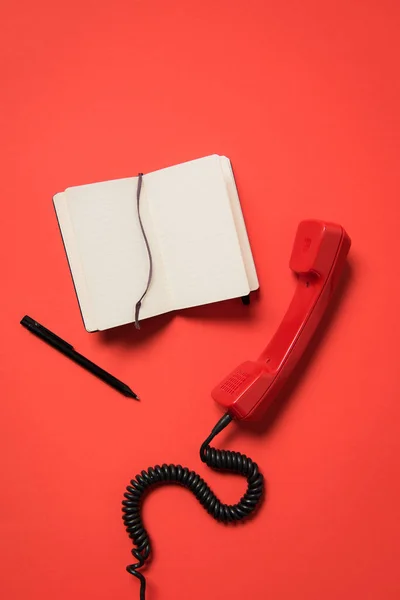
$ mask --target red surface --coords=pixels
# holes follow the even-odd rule
[[[295,385],[295,368],[304,371],[304,360],[314,348],[309,348],[310,342],[319,343],[314,337],[316,330],[328,311],[334,309],[333,302],[337,301],[335,293],[339,282],[343,279],[347,263],[347,256],[352,242],[342,226],[315,220],[308,220],[300,222],[295,238],[290,261],[290,268],[297,274],[297,286],[291,302],[281,322],[272,338],[257,360],[247,361],[238,366],[220,382],[212,391],[212,396],[224,411],[239,420],[249,420],[254,421],[270,417],[267,413],[282,402],[281,393],[290,377]]]
[[[148,570],[150,600],[269,598],[275,600],[397,600],[400,595],[398,560],[400,545],[400,408],[398,368],[399,308],[399,47],[400,7],[396,1],[215,1],[5,1],[1,4],[1,258],[1,483],[0,538],[1,596],[5,600],[138,599],[138,583],[123,570],[130,559],[130,545],[122,526],[120,502],[125,485],[139,470],[160,461],[180,461],[201,472],[225,501],[235,501],[243,490],[243,480],[210,472],[199,461],[198,447],[220,414],[209,391],[238,362],[262,350],[279,323],[295,288],[287,263],[297,225],[304,218],[322,218],[343,224],[352,238],[351,268],[338,305],[303,374],[274,418],[254,429],[236,425],[221,435],[218,444],[246,452],[258,462],[268,480],[268,497],[257,517],[241,527],[224,527],[213,521],[187,492],[176,488],[156,490],[145,503],[145,518],[154,543],[154,559]],[[215,152],[231,157],[261,282],[260,298],[249,309],[238,303],[202,308],[147,323],[139,334],[132,326],[102,334],[87,334],[81,322],[51,202],[52,194],[70,185],[131,175]],[[49,348],[18,324],[27,312],[122,379],[142,396],[141,404],[125,399]]]

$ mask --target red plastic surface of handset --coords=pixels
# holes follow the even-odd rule
[[[268,345],[257,360],[244,362],[222,381],[212,392],[212,398],[235,418],[253,420],[261,417],[279,393],[305,349],[316,329],[327,307],[336,287],[352,242],[341,225],[312,220],[300,222],[297,232],[290,261],[290,268],[296,273],[298,281],[293,299],[278,329]]]

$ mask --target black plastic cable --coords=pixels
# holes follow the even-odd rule
[[[127,571],[140,580],[140,600],[145,600],[146,580],[140,569],[149,557],[151,550],[150,540],[141,518],[141,507],[143,496],[149,488],[156,485],[174,483],[182,485],[191,491],[211,516],[218,521],[225,522],[238,521],[246,517],[256,509],[262,497],[264,488],[263,476],[259,471],[256,463],[242,453],[216,449],[209,446],[212,439],[226,427],[233,419],[230,415],[226,414],[218,422],[202,445],[200,451],[200,459],[213,469],[227,471],[240,474],[247,478],[248,485],[245,493],[237,504],[232,505],[224,504],[219,500],[206,483],[197,473],[179,465],[168,464],[159,465],[142,472],[131,481],[124,495],[123,506],[123,519],[126,530],[135,547],[132,552],[136,562],[126,567]]]

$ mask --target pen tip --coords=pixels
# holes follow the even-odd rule
[[[124,392],[126,396],[132,398],[136,400],[140,400],[139,396],[135,393],[127,386],[125,386],[125,388]]]

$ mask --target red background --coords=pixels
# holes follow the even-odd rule
[[[283,315],[295,285],[287,265],[296,228],[302,218],[323,218],[343,223],[353,240],[350,268],[330,318],[303,373],[272,420],[255,428],[236,425],[218,438],[218,445],[244,451],[258,462],[268,481],[268,497],[257,517],[241,527],[225,527],[214,522],[185,490],[161,488],[148,497],[143,511],[154,546],[154,559],[148,570],[149,600],[269,598],[273,600],[399,599],[398,561],[400,544],[399,503],[400,402],[398,397],[399,281],[399,3],[387,0],[293,1],[93,1],[3,0],[1,7],[1,283],[1,497],[0,540],[1,594],[4,599],[138,599],[138,583],[124,571],[132,548],[121,523],[120,503],[125,484],[140,470],[158,462],[181,462],[199,471],[225,501],[236,502],[244,488],[242,479],[211,472],[199,462],[198,447],[220,414],[209,391],[236,364],[261,352]],[[68,186],[149,171],[214,152],[231,157],[262,288],[249,310],[238,301],[147,321],[139,334],[131,326],[91,336],[83,329],[52,205],[52,195]],[[27,312],[130,385],[142,396],[141,404],[121,396],[36,339],[18,324]]]

